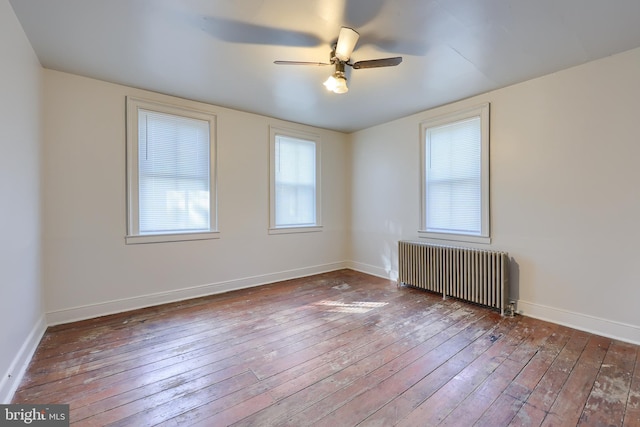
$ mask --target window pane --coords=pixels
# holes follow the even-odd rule
[[[481,235],[482,196],[481,185],[481,123],[480,116],[427,129],[425,142],[426,146],[426,227],[428,231]]]
[[[139,234],[163,233],[189,231],[208,231],[210,226],[210,182],[209,123],[205,121],[139,109],[138,115],[139,124],[138,153],[139,195]]]
[[[275,142],[275,226],[312,225],[316,224],[316,142],[277,135]]]

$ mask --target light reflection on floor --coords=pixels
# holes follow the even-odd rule
[[[363,302],[359,301],[346,303],[347,302],[323,300],[312,304],[318,306],[327,307],[329,312],[357,313],[365,313],[370,311],[376,308],[382,307],[388,304],[387,302]]]

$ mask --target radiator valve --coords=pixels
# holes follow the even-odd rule
[[[505,314],[506,314],[507,317],[514,317],[516,313],[515,302],[516,301],[509,301],[509,303]]]

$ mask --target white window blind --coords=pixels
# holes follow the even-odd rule
[[[138,181],[139,235],[151,234],[210,231],[210,130],[208,121],[139,109],[138,114]]]
[[[419,232],[420,237],[439,239],[461,242],[490,243],[489,176],[489,103],[433,118],[421,123],[421,194],[421,220]]]
[[[274,167],[275,195],[275,227],[310,226],[317,225],[316,212],[316,143],[312,141],[294,138],[276,134],[275,139]]]
[[[426,231],[481,235],[481,125],[480,116],[452,123],[427,129],[426,136],[427,169],[426,174]]]

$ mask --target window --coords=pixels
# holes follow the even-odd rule
[[[127,98],[127,164],[128,218],[127,243],[144,243],[217,238],[215,175],[215,116],[209,113],[133,98]]]
[[[490,243],[489,226],[489,103],[469,110],[426,121],[421,124],[421,219],[420,236],[441,239],[485,243]]]
[[[317,231],[321,230],[320,211],[320,182],[319,178],[320,168],[320,140],[318,136],[304,132],[275,128],[271,128],[270,149],[270,233],[274,234],[283,233]]]

